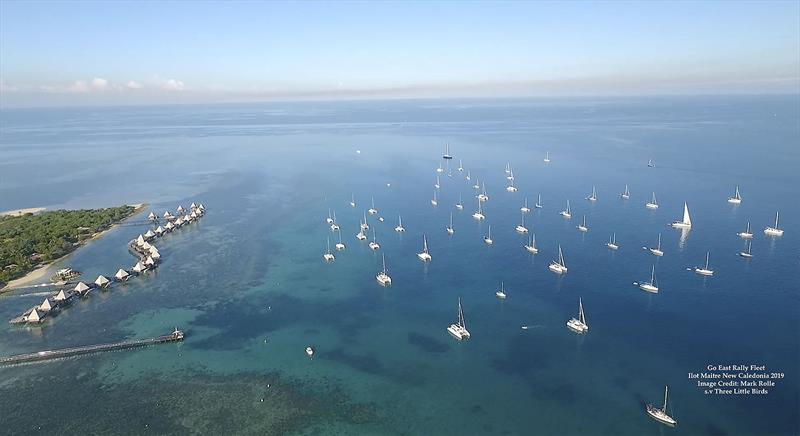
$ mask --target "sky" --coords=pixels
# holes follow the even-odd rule
[[[0,0],[0,107],[114,104],[194,103],[315,99],[490,97],[616,95],[800,93],[800,1],[616,1],[414,2],[140,1],[34,1]]]

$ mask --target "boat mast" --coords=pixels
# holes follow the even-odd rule
[[[581,323],[585,324],[585,318],[584,311],[582,305],[582,300],[583,299],[579,298],[579,319]]]
[[[428,249],[426,237],[427,236],[423,235],[423,239],[424,243],[423,250],[424,253],[428,253]]]
[[[708,270],[709,266],[709,260],[710,252],[707,252],[707,256],[706,260],[705,269]]]
[[[665,386],[665,393],[664,404],[662,408],[662,412],[666,415],[667,407],[668,390],[668,386]]]

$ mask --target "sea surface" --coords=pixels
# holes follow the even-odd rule
[[[0,211],[29,207],[86,208],[148,202],[148,210],[52,266],[78,268],[89,281],[135,263],[125,244],[147,229],[144,216],[202,201],[206,217],[155,242],[164,259],[158,270],[103,292],[97,291],[37,327],[19,327],[0,322],[0,355],[161,335],[177,326],[188,333],[185,342],[0,368],[0,425],[4,434],[408,434],[412,435],[485,434],[727,435],[800,433],[800,122],[798,96],[488,100],[428,100],[3,110],[0,114]],[[766,395],[706,395],[687,374],[726,364],[766,365],[766,371],[786,374]],[[43,299],[40,289],[21,289],[0,297],[0,321],[9,320]],[[522,248],[527,238],[514,232],[525,196],[532,207],[539,193],[544,205],[524,217],[540,251],[532,256]],[[375,253],[354,236],[372,197],[379,214],[368,219],[382,248]],[[665,384],[670,388],[669,410],[680,424],[669,429],[646,416],[645,403],[662,404]],[[330,265],[322,261],[327,241],[339,242],[324,220],[335,211],[345,248]],[[445,329],[456,320],[459,296],[472,339],[458,343]],[[486,221],[474,221],[476,179],[485,184],[490,199],[483,205]],[[578,336],[564,322],[576,315],[581,298],[590,332]],[[736,234],[750,221],[754,232],[751,261],[736,256],[746,245]],[[689,233],[669,228],[667,223],[681,218],[686,201],[694,224]],[[547,270],[561,244],[569,271],[560,277]],[[648,278],[654,264],[660,293],[649,295],[632,284]],[[384,254],[394,284],[386,289],[374,280]],[[704,263],[707,251],[715,276],[703,278],[686,269]],[[773,223],[778,210],[783,237],[766,237],[762,230]],[[641,247],[654,245],[661,232],[665,256],[656,259]],[[416,258],[426,234],[433,261],[425,265]],[[505,164],[512,166],[518,193],[506,192]],[[726,202],[738,184],[743,198],[741,206]],[[430,205],[440,163],[438,207]],[[614,232],[620,249],[612,252],[603,245]],[[494,296],[502,281],[509,297],[502,302]],[[570,199],[572,220],[557,215]],[[661,208],[644,209],[654,191]],[[448,142],[454,161],[440,159]],[[455,235],[444,232],[452,212]],[[589,232],[575,230],[585,214]],[[482,242],[490,224],[494,245]],[[394,233],[400,215],[407,232]],[[584,200],[595,186],[599,200]],[[317,350],[312,360],[305,355],[307,345]],[[631,199],[618,197],[627,183]],[[453,207],[461,194],[465,210]]]

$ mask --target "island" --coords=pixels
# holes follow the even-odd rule
[[[0,216],[0,292],[11,281],[25,276],[32,271],[41,268],[66,255],[113,226],[143,209],[144,205],[125,205],[111,208],[75,210],[59,210],[34,213],[15,214]]]

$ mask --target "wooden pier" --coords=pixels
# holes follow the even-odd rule
[[[108,351],[142,347],[150,345],[180,341],[184,339],[184,333],[176,328],[173,332],[167,335],[152,338],[135,340],[130,340],[118,342],[52,350],[48,350],[5,357],[0,358],[0,365],[10,365],[61,358],[104,351]]]

